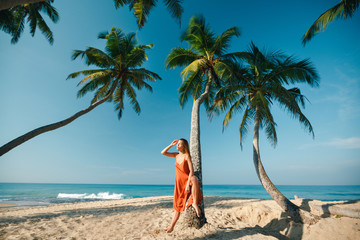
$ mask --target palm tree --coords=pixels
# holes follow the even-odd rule
[[[345,18],[350,18],[352,17],[359,6],[360,2],[360,0],[341,0],[338,4],[328,10],[321,15],[306,32],[303,37],[302,44],[305,46],[307,42],[311,40],[319,31],[324,31],[327,26],[333,21],[336,19],[342,18],[347,19]]]
[[[114,0],[116,9],[125,5],[128,5],[130,10],[134,9],[134,14],[137,20],[138,28],[140,29],[144,26],[153,7],[155,7],[157,3],[157,0]],[[179,24],[181,23],[181,16],[183,12],[182,1],[183,0],[163,0],[163,1],[173,18],[176,18]]]
[[[199,180],[201,194],[203,193],[202,184],[201,152],[200,141],[199,108],[204,101],[207,108],[210,106],[211,99],[214,95],[216,90],[221,86],[221,80],[231,74],[229,67],[236,53],[228,53],[226,52],[230,45],[229,44],[231,38],[240,36],[240,31],[236,26],[228,29],[224,32],[216,37],[215,34],[206,23],[203,16],[193,16],[190,20],[188,27],[183,33],[181,37],[181,41],[185,41],[189,43],[190,49],[178,47],[172,49],[166,60],[166,68],[171,69],[178,67],[185,67],[181,72],[183,83],[179,89],[180,95],[180,104],[182,108],[191,94],[194,99],[191,117],[190,152],[194,168],[195,174]],[[203,203],[200,208],[204,214],[204,206]],[[205,215],[203,214],[202,221],[206,222]]]
[[[40,13],[41,12],[45,13],[55,24],[58,21],[59,17],[58,13],[55,8],[51,5],[54,0],[50,0],[50,1],[34,3],[21,5],[5,10],[0,11],[0,28],[12,36],[11,43],[17,43],[24,29],[25,21],[29,22],[31,36],[35,36],[36,28],[39,28],[51,45],[54,41],[52,32],[48,26]]]
[[[243,112],[242,120],[239,128],[241,149],[244,136],[248,133],[250,121],[254,121],[253,152],[253,159],[257,175],[261,183],[265,189],[284,211],[288,212],[297,221],[301,221],[301,216],[299,216],[299,208],[287,199],[273,184],[266,173],[261,161],[259,147],[259,129],[265,128],[266,136],[271,143],[275,148],[277,141],[276,124],[273,116],[271,112],[271,106],[276,102],[294,118],[298,120],[314,136],[312,125],[302,112],[299,106],[305,107],[305,96],[302,95],[299,88],[286,89],[287,85],[298,83],[306,83],[313,87],[319,86],[319,77],[314,67],[308,59],[299,61],[291,56],[287,56],[279,52],[268,52],[260,51],[252,42],[248,50],[236,56],[242,60],[242,65],[236,63],[233,67],[235,72],[229,84],[223,87],[217,92],[215,101],[209,111],[210,117],[214,114],[218,114],[223,111],[227,111],[223,123],[223,129],[227,126],[236,112]]]
[[[35,129],[19,137],[0,147],[0,156],[19,145],[38,135],[64,126],[70,123],[79,117],[89,112],[104,102],[114,102],[120,120],[124,107],[124,100],[126,95],[129,99],[131,105],[138,114],[140,113],[140,106],[136,98],[136,94],[135,89],[139,89],[145,88],[152,91],[152,87],[146,82],[149,81],[153,82],[161,79],[158,74],[141,67],[147,59],[146,50],[151,49],[154,45],[138,45],[135,37],[135,33],[124,34],[121,29],[113,27],[110,32],[99,33],[99,38],[106,39],[106,45],[105,52],[95,48],[89,47],[85,50],[74,50],[72,58],[74,60],[79,57],[85,59],[86,64],[98,67],[97,69],[79,71],[69,75],[68,79],[78,77],[80,74],[86,76],[78,83],[82,87],[78,92],[78,97],[83,97],[87,92],[96,91],[89,107],[64,120]]]

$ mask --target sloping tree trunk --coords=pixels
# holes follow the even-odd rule
[[[200,219],[196,214],[195,210],[191,205],[186,214],[186,224],[189,226],[194,227],[198,229],[202,227],[206,222],[204,203],[203,187],[202,174],[201,155],[200,132],[200,107],[203,102],[209,93],[211,82],[211,76],[209,73],[209,78],[204,92],[199,98],[194,101],[192,110],[191,119],[190,145],[190,153],[195,175],[198,179],[199,183],[200,191],[202,199],[200,207],[201,213]]]
[[[40,127],[29,132],[15,139],[0,147],[0,156],[4,155],[6,153],[21,144],[41,134],[46,132],[51,131],[64,126],[70,123],[81,116],[89,112],[101,104],[107,101],[112,95],[117,86],[118,80],[116,80],[111,89],[109,94],[104,98],[92,104],[87,108],[78,112],[70,117],[64,120],[54,123]]]
[[[33,3],[46,1],[48,0],[0,0],[0,11],[6,9],[7,9],[20,5],[28,4]]]
[[[299,207],[294,204],[285,197],[274,185],[271,181],[266,173],[261,161],[259,149],[259,120],[258,113],[256,113],[254,125],[253,149],[253,159],[257,175],[261,183],[265,189],[281,208],[286,212],[297,222],[302,222],[301,218],[299,214]]]

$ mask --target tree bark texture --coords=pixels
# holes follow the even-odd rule
[[[253,149],[253,159],[257,175],[261,183],[265,189],[269,194],[283,210],[289,214],[296,222],[302,222],[301,218],[299,214],[299,207],[294,204],[285,197],[274,185],[269,178],[262,164],[260,156],[259,147],[259,118],[257,113],[256,113],[254,125]]]
[[[64,120],[54,123],[40,127],[29,132],[15,139],[0,147],[0,156],[4,155],[6,153],[21,144],[41,134],[46,132],[51,131],[64,126],[70,123],[81,116],[89,112],[101,104],[107,101],[112,95],[117,85],[117,80],[113,85],[111,90],[109,94],[104,98],[92,104],[87,108],[78,112],[70,117]]]
[[[194,101],[192,110],[191,119],[190,147],[190,153],[195,175],[198,178],[200,190],[202,198],[200,209],[201,211],[201,215],[198,219],[195,211],[191,206],[187,212],[186,221],[189,226],[193,226],[199,229],[206,223],[206,219],[205,215],[204,206],[203,183],[202,178],[201,153],[200,134],[200,107],[203,102],[208,95],[210,88],[211,80],[211,76],[210,76],[207,83],[204,93],[200,97]]]
[[[46,1],[48,0],[0,0],[0,10],[8,9],[16,6],[21,5],[33,3]]]

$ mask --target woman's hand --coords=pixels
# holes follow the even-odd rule
[[[170,145],[171,147],[176,145],[178,142],[178,140],[174,140]]]
[[[190,193],[190,188],[189,184],[187,184],[185,190],[186,195],[187,194]]]

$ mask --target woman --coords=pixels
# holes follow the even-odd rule
[[[167,234],[168,233],[172,232],[175,225],[178,219],[179,219],[180,213],[184,211],[186,207],[186,202],[190,195],[187,207],[191,205],[193,206],[195,210],[198,217],[200,217],[200,210],[198,206],[201,202],[201,197],[198,180],[194,174],[193,167],[189,151],[189,146],[187,140],[183,139],[178,139],[180,140],[175,140],[167,147],[160,153],[163,155],[176,158],[175,162],[176,172],[175,181],[174,198],[173,205],[175,212],[170,226],[167,230]],[[177,144],[178,153],[173,152],[169,154],[168,150]]]

